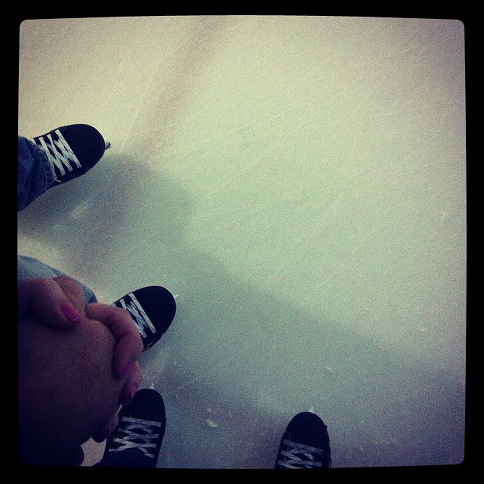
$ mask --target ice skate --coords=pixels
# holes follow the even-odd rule
[[[113,303],[114,305],[128,310],[142,338],[144,350],[146,350],[159,340],[169,327],[174,318],[176,310],[176,304],[173,295],[166,289],[160,286],[148,286],[129,293]]]
[[[82,175],[92,168],[102,157],[106,148],[110,146],[109,142],[106,143],[103,137],[98,130],[91,126],[86,124],[74,124],[57,128],[43,135],[33,138],[32,141],[43,150],[48,159],[54,175],[54,181],[51,186],[59,185]]]
[[[289,423],[282,437],[278,454],[275,466],[276,469],[285,468],[327,468],[331,467],[331,453],[327,428],[323,421],[315,414],[311,412],[301,412],[294,417]]]
[[[164,403],[160,394],[153,389],[145,388],[136,392],[132,401],[129,405],[122,407],[118,414],[119,420],[118,428],[107,438],[103,459],[107,458],[105,462],[101,461],[99,466],[130,467],[141,467],[152,468],[156,466],[166,426],[166,416]]]

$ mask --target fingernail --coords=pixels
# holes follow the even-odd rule
[[[69,321],[74,322],[78,322],[81,320],[81,316],[75,308],[70,303],[64,302],[60,304],[60,308],[62,313]]]

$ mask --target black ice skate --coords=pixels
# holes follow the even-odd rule
[[[50,163],[54,176],[53,186],[63,183],[80,176],[84,174],[89,170],[100,160],[109,144],[105,142],[104,138],[94,127],[84,124],[74,124],[57,128],[45,134],[32,139],[45,153]]]
[[[126,295],[113,303],[114,305],[128,310],[142,338],[144,350],[146,350],[159,340],[169,327],[174,318],[176,310],[176,304],[173,295],[166,289],[160,286],[149,286],[134,291]]]
[[[118,427],[107,439],[103,458],[97,466],[130,467],[143,467],[152,468],[156,467],[166,426],[166,416],[164,403],[160,394],[153,389],[145,388],[137,391],[131,403],[122,407],[118,414],[119,420]]]
[[[296,415],[287,426],[282,438],[275,466],[276,469],[283,468],[327,468],[331,467],[331,453],[327,428],[323,421],[315,414],[311,412],[303,412]]]

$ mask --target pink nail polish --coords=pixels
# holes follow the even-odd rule
[[[78,322],[81,320],[81,316],[75,308],[69,303],[64,302],[60,304],[60,308],[62,313],[69,321],[74,322]]]

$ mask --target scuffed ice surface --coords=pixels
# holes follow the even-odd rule
[[[171,328],[157,345],[141,356],[145,386],[153,386],[164,396],[167,412],[167,428],[158,466],[174,468],[273,468],[282,431],[296,412],[312,409],[327,422],[335,467],[459,464],[464,458],[465,314],[466,240],[464,57],[463,25],[459,21],[422,19],[216,16],[28,20],[22,23],[20,33],[19,133],[30,137],[64,124],[83,122],[96,126],[112,144],[100,163],[87,175],[54,189],[19,215],[19,251],[39,258],[90,285],[104,302],[111,302],[132,289],[160,283],[177,295],[178,312]],[[85,465],[97,462],[104,446],[88,442]]]

